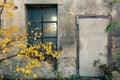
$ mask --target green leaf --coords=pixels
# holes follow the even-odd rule
[[[112,80],[112,77],[111,76],[105,75],[105,80]]]
[[[120,20],[116,20],[118,21],[113,21],[108,25],[107,26],[105,30],[103,31],[108,32],[114,29],[119,26],[120,26]]]
[[[93,67],[99,66],[100,64],[100,60],[98,59],[99,60],[94,60],[93,63]]]
[[[120,1],[118,0],[113,0],[113,3],[118,3]]]

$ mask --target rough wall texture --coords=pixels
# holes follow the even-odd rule
[[[80,35],[79,39],[80,43],[79,56],[80,56],[79,58],[80,68],[79,73],[80,71],[80,76],[102,76],[104,75],[102,71],[100,71],[97,67],[93,67],[93,62],[94,60],[98,60],[99,59],[101,64],[107,64],[107,46],[108,42],[107,35],[104,31],[106,27],[109,23],[109,18],[101,18],[103,17],[95,18],[96,17],[92,18],[86,17],[88,18],[79,18],[78,22],[79,26],[79,37]]]
[[[58,46],[60,47],[62,54],[58,58],[60,64],[59,65],[58,70],[62,73],[64,77],[70,77],[72,75],[76,75],[76,37],[75,35],[76,31],[75,16],[78,15],[94,15],[94,16],[98,15],[102,15],[111,14],[112,12],[110,2],[109,0],[105,1],[107,0],[15,0],[15,3],[18,7],[19,8],[15,11],[14,16],[12,19],[8,18],[5,18],[4,21],[4,26],[7,27],[9,25],[14,25],[19,26],[21,27],[21,31],[26,27],[26,23],[25,22],[26,18],[25,7],[26,9],[25,4],[58,4]],[[36,72],[39,76],[50,77],[54,77],[53,72],[51,71],[46,70],[41,72]],[[10,70],[12,71],[14,66],[13,67],[12,65]],[[8,69],[4,69],[6,70]],[[5,72],[7,71],[3,71]],[[43,73],[44,71],[44,75]]]
[[[113,55],[116,53],[120,53],[120,45],[119,47],[120,40],[120,36],[119,38],[120,34],[119,31],[120,33],[120,27],[118,25],[117,28],[115,28],[112,32],[112,41],[115,46],[113,48]],[[116,15],[117,15],[115,19],[119,20],[120,18],[120,3],[118,3],[114,5],[114,7],[116,10]],[[114,19],[113,18],[113,20],[114,20]]]

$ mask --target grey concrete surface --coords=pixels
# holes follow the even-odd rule
[[[15,0],[15,4],[18,8],[14,13],[14,14],[13,18],[4,17],[6,16],[3,13],[2,17],[4,20],[4,28],[8,27],[10,25],[18,26],[22,28],[21,29],[22,32],[25,27],[26,29],[26,4],[57,4],[58,8],[58,48],[59,46],[62,50],[61,49],[62,54],[58,57],[59,63],[60,63],[58,69],[63,75],[63,77],[69,77],[72,75],[76,75],[76,36],[76,27],[75,16],[78,15],[82,15],[86,16],[90,15],[91,16],[111,14],[111,9],[110,0],[70,0]],[[90,56],[92,56],[90,58],[93,58],[93,59],[91,59],[90,63],[87,63],[90,65],[95,56],[97,56],[95,59],[100,58],[104,61],[106,61],[105,58],[101,57],[98,56],[100,52],[101,53],[106,53],[106,48],[107,38],[105,33],[104,32],[105,27],[108,23],[108,20],[104,19],[90,19],[90,21],[88,20],[82,20],[82,23],[83,29],[87,29],[85,30],[79,30],[81,31],[80,34],[82,37],[83,38],[80,38],[82,42],[80,43],[85,45],[87,41],[88,43],[89,41],[88,45],[86,45],[86,49],[84,45],[80,49],[81,53],[83,50],[84,54],[83,55],[86,59],[85,61],[81,58],[83,62],[87,62],[86,60],[90,61],[88,56]],[[38,76],[44,75],[44,77],[55,77],[52,73],[52,71],[48,73],[47,72],[44,68],[45,71],[41,72],[35,72],[40,75]],[[91,66],[88,68],[85,69],[93,72],[92,76],[96,76],[96,70],[91,70],[94,68]],[[88,74],[85,72],[84,74],[87,76]],[[88,32],[87,33],[86,35],[84,31]],[[87,27],[91,27],[92,25],[92,29]],[[81,66],[83,63],[80,62]],[[89,51],[91,54],[88,54]],[[92,45],[93,47],[89,46]],[[83,27],[85,26],[86,28]],[[87,66],[86,64],[85,66]],[[0,73],[2,73],[1,71]],[[50,76],[51,75],[53,76]]]

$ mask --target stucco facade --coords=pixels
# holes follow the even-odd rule
[[[81,60],[89,61],[90,57],[86,57],[86,59],[85,59],[80,56],[82,54],[81,53],[85,52],[87,53],[86,56],[90,56],[90,54],[94,56],[95,56],[96,53],[106,53],[102,55],[106,55],[106,58],[99,58],[104,61],[103,62],[107,63],[108,60],[107,59],[108,37],[106,33],[104,31],[105,27],[108,25],[111,20],[111,19],[115,19],[117,14],[116,15],[116,11],[113,6],[112,8],[111,1],[109,0],[14,0],[15,5],[19,8],[14,12],[14,14],[13,18],[6,18],[2,17],[3,20],[4,18],[4,24],[3,24],[6,28],[9,24],[10,25],[20,26],[22,32],[25,27],[26,29],[26,4],[40,4],[57,4],[58,14],[58,45],[59,49],[62,53],[58,58],[58,63],[59,61],[58,67],[58,71],[62,73],[63,77],[69,77],[72,75],[76,75],[81,76],[83,75],[80,75],[81,72],[80,67],[82,67],[81,64],[85,64],[86,67],[87,65],[83,62],[83,63],[79,61],[83,61]],[[50,70],[43,66],[41,68],[37,68],[32,72],[36,72],[39,76],[48,77],[55,77],[54,73]],[[14,67],[14,62],[13,62],[12,66],[9,67],[1,70],[0,73],[3,74],[7,74],[7,75],[11,76],[14,71],[15,65]],[[88,74],[82,76],[93,76],[94,77],[103,76],[99,70],[96,71],[96,69],[90,68],[91,70],[89,71],[95,71],[95,73],[92,75],[86,75]],[[77,19],[78,17],[79,16],[88,16],[88,18],[86,18],[86,20]],[[84,48],[85,46],[85,44],[82,45],[82,43],[88,43],[89,41],[88,47]],[[90,16],[101,16],[100,18],[94,17],[96,18],[90,18]],[[77,29],[78,29],[76,24],[78,24],[80,29],[78,30],[81,31],[77,33]],[[91,37],[91,41],[90,43],[88,37]],[[102,18],[102,16],[107,16],[107,18]],[[89,33],[86,33],[85,34],[84,29],[88,32]],[[79,40],[78,40],[77,34],[79,34]],[[92,26],[94,27],[92,28],[88,28],[87,26],[91,27]],[[19,61],[17,58],[13,58],[16,60]],[[91,34],[91,35],[87,36],[86,34]],[[96,72],[100,74],[95,75]],[[97,40],[96,39],[100,39],[97,43]],[[78,51],[78,45],[80,46]],[[78,59],[78,55],[79,53],[79,58],[81,59]],[[92,57],[93,59],[94,61],[94,57]],[[77,39],[79,42],[78,44]],[[85,37],[86,35],[87,39]],[[95,59],[97,59],[96,56]],[[89,64],[90,66],[89,62],[87,62]],[[89,25],[92,24],[91,26]],[[93,36],[92,33],[94,34]],[[99,59],[98,55],[97,56]]]

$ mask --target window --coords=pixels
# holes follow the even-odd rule
[[[27,22],[30,24],[27,26],[28,34],[28,43],[34,45],[32,44],[36,44],[40,42],[45,43],[45,42],[49,42],[49,41],[53,42],[53,44],[57,46],[57,5],[27,5]],[[37,36],[37,37],[34,36],[38,35]]]

